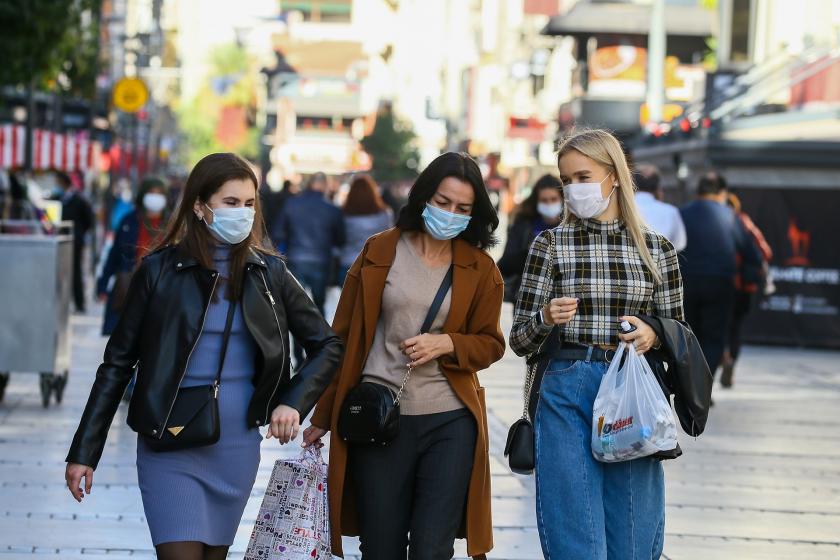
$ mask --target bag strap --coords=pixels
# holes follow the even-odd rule
[[[454,265],[450,265],[439,287],[432,304],[420,329],[421,335],[429,332],[435,319],[439,312],[447,293],[452,285]],[[399,405],[400,400],[412,372],[412,368],[409,367],[405,375],[395,399],[395,406]]]
[[[450,265],[435,296],[433,302],[421,327],[420,332],[422,334],[428,333],[431,329],[433,323],[442,305],[446,295],[452,285],[453,271],[453,265]]]
[[[556,326],[546,337],[538,349],[532,354],[528,356],[526,370],[526,374],[523,398],[523,410],[522,419],[529,419],[529,410],[531,394],[539,365],[539,361],[533,358],[540,353],[547,340],[551,338],[556,331]],[[550,303],[554,286],[554,272],[556,256],[556,240],[553,230],[548,230],[548,234],[550,243],[549,258],[549,286],[544,295],[540,313]]]
[[[223,336],[222,346],[220,352],[220,358],[217,373],[214,382],[214,386],[218,390],[220,383],[229,340],[236,306],[236,301],[231,301],[228,306],[228,308]]]

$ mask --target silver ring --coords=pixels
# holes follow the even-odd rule
[[[612,361],[612,359],[614,359],[616,353],[616,349],[606,349],[604,353],[605,358],[608,363]],[[609,352],[612,352],[612,357],[609,357]]]

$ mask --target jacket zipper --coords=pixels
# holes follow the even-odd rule
[[[177,397],[178,392],[186,374],[191,357],[197,345],[204,328],[211,301],[212,301],[218,280],[218,273],[215,273],[214,278],[214,282],[210,293],[210,297],[206,306],[198,335],[190,351],[177,387],[175,394],[175,398],[173,399],[160,431],[161,434],[166,427]],[[216,387],[213,394],[218,395],[218,387]]]
[[[285,359],[286,351],[285,342],[282,330],[280,326],[279,318],[277,316],[275,306],[275,301],[262,271],[259,272],[259,273],[265,288],[265,293],[271,305],[273,313],[280,337],[281,345],[283,352],[283,356]],[[265,416],[263,421],[268,421],[269,415],[269,410],[273,398],[280,384],[280,377],[278,377],[276,384],[267,402]]]

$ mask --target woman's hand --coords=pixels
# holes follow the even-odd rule
[[[633,343],[638,354],[641,355],[645,353],[655,346],[658,346],[658,338],[654,330],[646,323],[637,317],[633,316],[624,316],[619,318],[619,321],[627,321],[636,327],[636,330],[631,333],[625,334],[620,333],[618,336],[621,341],[629,343]]]
[[[315,445],[318,449],[324,446],[320,439],[325,436],[329,431],[313,425],[310,425],[303,433],[303,441],[301,446],[305,448]]]
[[[570,322],[576,314],[579,300],[571,297],[553,298],[548,305],[543,308],[543,322],[547,325],[562,325]]]
[[[88,466],[74,463],[68,463],[66,467],[65,478],[66,483],[71,493],[76,501],[81,503],[85,494],[90,494],[92,487],[94,469]],[[85,482],[84,491],[80,486],[81,480],[84,476]]]
[[[297,437],[300,426],[300,413],[295,409],[285,405],[278,405],[272,413],[270,425],[266,435],[266,439],[273,437],[277,438],[281,445],[288,443]]]
[[[407,339],[400,344],[400,349],[410,360],[408,366],[414,368],[429,362],[445,355],[454,354],[455,349],[454,344],[450,336],[446,334],[428,334],[423,334]]]

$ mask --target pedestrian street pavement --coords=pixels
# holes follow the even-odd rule
[[[840,352],[779,348],[747,347],[736,375],[734,390],[718,390],[706,433],[696,440],[680,434],[685,456],[666,464],[667,506],[665,557],[670,560],[817,560],[840,559],[840,378]],[[136,482],[135,455],[136,436],[125,425],[125,407],[121,405],[95,478],[93,493],[81,505],[73,502],[63,480],[64,456],[84,406],[103,348],[99,316],[73,316],[73,359],[63,405],[41,408],[37,374],[13,374],[0,410],[0,560],[104,557],[117,559],[154,557]],[[509,351],[502,361],[480,375],[487,392],[491,444],[495,546],[490,559],[527,560],[542,558],[535,522],[533,478],[510,474],[502,454],[507,428],[521,413],[522,361]],[[281,447],[273,440],[264,442],[258,478],[229,558],[241,558],[275,459],[296,455],[297,446]],[[358,541],[346,539],[347,558],[358,558]],[[456,557],[464,557],[463,542],[457,543]],[[509,329],[510,308],[505,306],[505,329]]]

